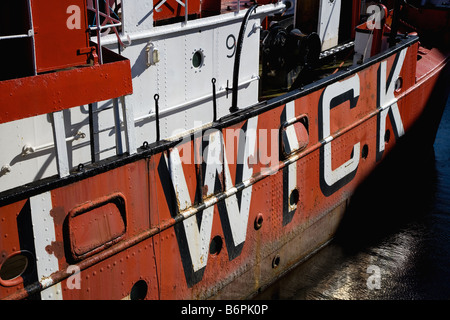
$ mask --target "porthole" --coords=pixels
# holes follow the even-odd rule
[[[277,268],[280,264],[281,260],[280,256],[278,254],[273,258],[272,263],[272,267],[273,269]]]
[[[200,50],[195,50],[193,53],[191,60],[193,68],[198,69],[202,67],[204,63],[204,57],[203,50],[199,49]]]
[[[147,295],[148,290],[148,286],[145,280],[138,280],[133,286],[130,293],[130,300],[144,300]]]
[[[211,255],[217,255],[220,253],[223,246],[223,242],[222,238],[218,235],[214,237],[211,242],[209,251]]]
[[[364,159],[367,159],[368,155],[369,149],[367,144],[365,144],[362,149],[361,157]]]
[[[291,206],[296,205],[299,201],[299,192],[297,188],[296,188],[294,189],[293,189],[290,195],[289,200]]]
[[[397,92],[401,91],[403,85],[403,81],[402,77],[398,77],[396,81],[395,82],[395,91]]]
[[[255,219],[254,224],[254,226],[255,230],[259,230],[262,226],[264,219],[262,213],[259,213]]]
[[[6,258],[0,266],[0,283],[5,286],[13,286],[19,284],[24,280],[21,277],[27,270],[31,266],[29,261],[31,257],[31,253],[24,251],[19,251],[12,254]]]
[[[385,144],[386,142],[387,144],[390,140],[390,130],[386,130],[384,137]]]

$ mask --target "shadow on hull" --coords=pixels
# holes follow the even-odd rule
[[[433,145],[450,89],[450,66],[447,64],[435,86],[422,116],[404,136],[398,140],[397,144],[385,158],[355,191],[335,236],[335,240],[350,251],[357,251],[366,246],[375,244],[382,239],[423,214],[431,206],[434,199],[437,178]]]

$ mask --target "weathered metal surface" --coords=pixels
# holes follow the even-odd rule
[[[333,235],[355,189],[421,116],[448,58],[433,51],[422,51],[416,37],[400,39],[399,44],[366,62],[335,73],[273,99],[258,102],[257,60],[260,23],[266,13],[277,13],[284,5],[268,5],[252,15],[245,43],[240,83],[239,110],[229,116],[228,80],[232,78],[231,68],[241,13],[220,16],[216,22],[207,18],[175,28],[170,25],[138,33],[140,25],[150,27],[157,14],[149,19],[136,9],[147,6],[139,4],[123,26],[138,43],[125,49],[126,56],[133,57],[132,71],[129,61],[104,50],[105,64],[0,82],[0,97],[7,108],[0,124],[131,93],[131,77],[138,94],[122,100],[124,133],[129,139],[126,153],[80,165],[76,171],[69,170],[70,152],[63,159],[67,169],[64,175],[44,179],[0,193],[0,299],[36,298],[47,299],[169,299],[244,298],[259,290],[324,245]],[[113,127],[107,128],[109,117],[100,120],[96,135],[114,129],[116,142],[121,134],[121,118],[115,114]],[[59,150],[67,140],[63,128],[59,132]],[[13,173],[15,163],[11,162],[1,175]],[[153,63],[148,64],[147,48],[152,48]],[[155,103],[157,97],[157,123],[152,123]],[[212,77],[218,92],[210,92]],[[181,77],[167,66],[183,71]],[[108,101],[98,108],[108,109]],[[80,122],[93,119],[80,117]]]
[[[93,102],[121,96],[132,93],[132,87],[129,61],[111,53],[116,60],[100,65],[95,65],[91,67],[81,68],[50,73],[35,76],[3,81],[0,82],[0,102],[1,108],[0,123],[8,122],[29,117],[58,111]]]
[[[87,64],[91,51],[89,43],[89,33],[86,6],[86,0],[62,0],[57,2],[50,0],[31,0],[31,8],[34,31],[34,41],[36,61],[36,69],[38,73],[71,67],[85,65]]]
[[[74,259],[79,260],[93,254],[118,241],[126,231],[126,209],[125,201],[122,195],[117,193],[82,204],[73,209],[69,213],[67,222],[68,234],[70,241],[72,255]]]
[[[416,69],[405,67],[416,60],[417,44],[338,82],[354,92],[334,107],[326,98],[328,93],[339,97],[342,92],[332,84],[294,101],[295,115],[307,114],[309,122],[307,147],[290,155],[285,160],[279,161],[278,135],[264,149],[260,143],[267,140],[267,133],[273,128],[278,134],[284,122],[284,104],[233,125],[189,139],[164,152],[116,168],[51,191],[51,210],[55,231],[55,241],[46,247],[47,255],[57,258],[59,269],[42,279],[23,277],[26,281],[10,286],[0,286],[2,298],[22,298],[60,284],[63,299],[119,299],[136,297],[135,291],[143,292],[146,299],[217,298],[245,297],[274,279],[328,240],[333,234],[351,193],[378,162],[377,155],[382,156],[393,147],[400,124],[395,122],[395,116],[386,116],[385,130],[392,132],[390,140],[385,142],[384,149],[379,149],[379,138],[386,134],[379,131],[384,109],[390,109],[393,105],[377,106],[377,97],[380,83],[379,72],[390,74],[400,66],[399,74],[404,79],[402,89],[395,93],[402,126],[406,132],[421,113],[431,86],[417,87],[411,79]],[[110,233],[102,231],[81,248],[96,248],[92,254],[82,255],[77,262],[68,253],[67,224],[76,214],[89,208],[88,202],[97,199],[98,205],[118,194],[125,200],[125,214],[116,208],[115,219],[119,226]],[[2,260],[21,249],[34,252],[33,241],[24,242],[20,235],[41,232],[25,221],[31,210],[26,199],[1,208]],[[293,198],[286,188],[290,178],[284,172],[295,165],[297,197],[293,211],[286,209],[285,202],[291,202]],[[351,158],[358,163],[356,172],[338,171]],[[331,172],[325,169],[327,155],[324,151],[325,144],[331,144]],[[215,157],[219,160],[216,164],[196,162],[200,154],[207,158]],[[103,246],[98,244],[109,240],[111,234],[120,235],[120,241]],[[438,75],[439,67],[427,76],[434,81]],[[325,178],[326,174],[336,175],[334,184]],[[243,282],[254,283],[243,290]],[[322,113],[330,107],[329,118]],[[122,235],[121,220],[127,228]],[[352,156],[358,143],[360,152]],[[297,132],[301,142],[303,129]],[[401,53],[405,57],[399,66]],[[72,270],[80,270],[79,274],[72,274]],[[277,156],[270,158],[270,150]],[[356,95],[358,102],[351,103]]]

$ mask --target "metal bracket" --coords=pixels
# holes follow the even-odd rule
[[[159,55],[159,51],[152,42],[149,42],[147,45],[145,50],[147,55],[147,64],[146,62],[147,67],[150,67],[152,65],[156,65],[160,60]]]

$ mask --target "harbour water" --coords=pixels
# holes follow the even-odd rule
[[[416,154],[422,157],[399,157],[394,154],[355,194],[348,214],[337,234],[335,239],[308,260],[288,273],[258,295],[254,299],[277,300],[331,300],[335,299],[354,300],[450,300],[450,100],[449,98],[441,121],[433,148],[425,150],[418,144]]]

